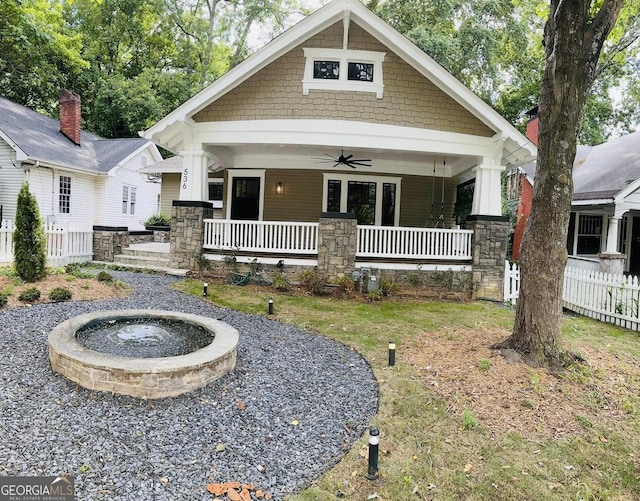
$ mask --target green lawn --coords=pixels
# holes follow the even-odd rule
[[[372,482],[364,478],[367,468],[367,437],[363,436],[337,465],[292,500],[366,499],[403,500],[417,499],[452,500],[640,500],[640,338],[637,333],[578,317],[567,317],[562,327],[567,343],[574,351],[620,360],[627,369],[591,370],[590,366],[575,369],[562,376],[574,386],[582,404],[591,412],[590,417],[575,415],[581,430],[560,439],[533,439],[524,437],[516,431],[493,433],[479,420],[477,427],[464,422],[461,413],[452,411],[451,403],[436,394],[411,362],[412,350],[417,349],[417,338],[445,332],[460,337],[467,331],[494,329],[508,332],[514,320],[514,310],[485,302],[454,303],[386,300],[375,302],[276,293],[267,289],[224,286],[209,283],[209,300],[222,306],[266,316],[268,297],[274,297],[275,319],[318,332],[355,348],[371,365],[380,385],[380,409],[371,424],[381,430],[380,478]],[[188,280],[177,284],[178,289],[201,296],[203,282]],[[387,349],[390,339],[398,346],[398,363],[392,369],[387,366]],[[531,413],[531,426],[542,426],[524,403],[521,411]],[[540,370],[526,369],[531,371],[532,386],[541,374]],[[497,370],[484,360],[480,365],[483,370]],[[616,387],[612,395],[604,389]]]

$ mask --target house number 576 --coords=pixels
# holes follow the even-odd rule
[[[187,187],[189,170],[188,169],[184,169],[183,171],[182,180],[182,189],[186,189]]]

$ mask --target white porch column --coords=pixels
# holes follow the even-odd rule
[[[179,152],[183,159],[183,168],[180,183],[180,189],[179,200],[204,201],[208,200],[208,161],[207,154],[203,151],[201,147],[194,147],[188,150]]]
[[[505,170],[505,166],[487,163],[482,163],[473,169],[475,173],[475,185],[472,206],[471,215],[481,215],[502,216],[501,191],[501,173]]]
[[[608,232],[607,230],[606,253],[609,254],[613,254],[619,252],[617,247],[618,239],[618,234],[619,222],[622,217],[615,214],[609,217]]]

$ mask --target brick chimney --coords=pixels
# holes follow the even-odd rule
[[[76,145],[80,145],[81,135],[80,125],[81,117],[81,107],[80,96],[70,91],[62,89],[59,93],[60,132],[61,132]]]
[[[529,120],[526,127],[526,136],[537,148],[538,144],[538,134],[539,132],[538,127],[539,123],[538,112],[538,105],[536,107],[528,111],[526,115],[529,115]]]

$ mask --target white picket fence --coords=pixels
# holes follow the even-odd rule
[[[631,276],[617,275],[568,266],[565,270],[562,302],[564,308],[585,316],[633,330],[640,330],[640,282],[638,276]],[[504,296],[506,301],[515,304],[518,296],[520,283],[520,271],[517,265],[506,262],[505,267]]]
[[[58,267],[73,263],[91,261],[93,257],[93,225],[89,222],[80,223],[74,222],[62,222],[64,223],[44,224],[44,230],[47,241],[47,266]],[[14,222],[7,220],[3,220],[0,225],[0,263],[12,263],[14,258],[13,247],[13,233],[15,229]]]

